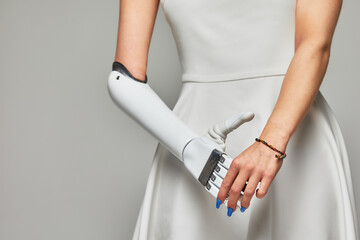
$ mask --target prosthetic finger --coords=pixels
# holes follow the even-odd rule
[[[224,154],[220,160],[219,162],[224,168],[229,169],[229,168],[231,164],[233,159],[228,156]]]
[[[220,188],[223,180],[224,179],[220,177],[216,174],[214,172],[211,176],[210,181],[212,183],[218,187],[219,188]]]
[[[218,188],[213,182],[209,181],[206,185],[205,187],[208,192],[216,198],[217,194],[219,190],[219,186]]]
[[[244,123],[253,119],[255,115],[253,114],[255,113],[247,112],[241,112],[241,113],[231,117],[230,118],[226,120],[216,124],[212,127],[208,129],[208,131],[205,136],[206,136],[210,139],[211,139],[221,147],[224,152],[226,148],[225,142],[227,135],[231,132],[236,129]]]
[[[222,166],[221,164],[217,164],[214,170],[215,174],[216,174],[222,178],[222,179],[225,178],[226,172],[227,174],[227,169]]]

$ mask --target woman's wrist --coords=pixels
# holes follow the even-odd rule
[[[268,121],[268,122],[264,128],[259,138],[267,142],[280,151],[285,152],[286,150],[287,145],[290,139],[291,135],[282,125],[278,124],[272,123]]]

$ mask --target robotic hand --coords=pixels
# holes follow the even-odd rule
[[[189,171],[205,188],[210,194],[216,198],[223,179],[233,159],[225,154],[225,140],[228,133],[229,133],[244,123],[253,119],[254,114],[250,112],[243,112],[230,118],[224,122],[219,123],[210,128],[206,136],[200,136],[194,132],[172,112],[147,83],[147,74],[144,82],[135,78],[127,69],[124,65],[118,62],[113,62],[113,67],[108,79],[108,88],[109,94],[116,105],[151,134],[178,159],[183,162],[185,166]],[[236,204],[240,207],[240,201]]]

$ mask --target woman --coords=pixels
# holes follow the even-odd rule
[[[159,3],[162,8],[174,35],[183,72],[181,93],[173,112],[198,134],[202,135],[215,123],[221,121],[223,116],[231,116],[242,111],[255,112],[254,119],[229,135],[226,145],[228,154],[235,157],[221,185],[216,202],[195,181],[182,164],[161,145],[157,147],[143,202],[134,233],[133,239],[274,239],[278,240],[299,239],[357,239],[358,231],[349,163],[343,137],[335,116],[319,90],[328,64],[332,39],[342,4],[341,0],[227,0],[223,1],[205,0],[121,0],[120,6],[119,30],[115,61],[123,63],[135,78],[145,81],[149,47]],[[226,212],[221,209],[226,198],[229,192]],[[275,157],[275,150],[283,154],[286,158]],[[241,211],[237,211],[236,203],[241,198]],[[245,192],[240,193],[247,182]]]

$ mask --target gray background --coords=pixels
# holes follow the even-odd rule
[[[127,239],[131,238],[145,189],[146,183],[157,142],[146,132],[114,106],[107,93],[106,84],[115,52],[119,7],[119,1],[65,0],[1,0],[0,5],[0,240],[47,239],[87,239]],[[360,50],[359,43],[360,29],[359,0],[346,0],[344,4],[333,42],[331,60],[321,90],[334,112],[342,129],[351,163],[356,201],[360,202],[360,186],[358,144],[360,115],[359,111],[360,91],[359,65]],[[171,109],[175,105],[181,86],[180,77],[181,71],[171,31],[160,7],[150,48],[148,69],[149,83]]]

